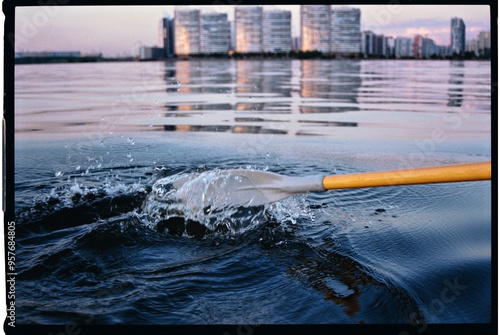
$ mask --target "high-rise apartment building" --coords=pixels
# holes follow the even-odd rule
[[[404,58],[413,57],[413,39],[411,38],[401,37],[397,37],[395,40],[395,49],[394,53],[396,58]]]
[[[231,32],[230,25],[228,21],[226,13],[202,13],[197,9],[176,9],[173,27],[173,31],[175,48],[175,54],[182,56],[205,53],[205,54],[226,53],[230,50],[231,40]]]
[[[166,58],[170,58],[174,57],[175,53],[175,49],[174,38],[175,40],[174,31],[174,20],[169,17],[164,17],[162,21],[162,35],[164,51],[165,55],[164,55]]]
[[[200,53],[200,10],[196,9],[176,9],[175,12],[174,25],[175,47],[175,53],[178,55],[183,55],[196,54]]]
[[[290,52],[292,48],[291,25],[291,12],[282,10],[263,11],[262,28],[263,33],[262,42],[262,52]]]
[[[200,17],[200,53],[210,54],[219,53],[226,53],[230,50],[231,38],[231,33],[230,26],[227,15],[226,13],[203,13]]]
[[[361,46],[361,51],[364,56],[374,55],[374,51],[375,49],[374,45],[376,42],[376,35],[371,31],[364,31],[363,33],[362,31]]]
[[[263,8],[259,6],[235,6],[235,51],[243,53],[259,53],[263,51],[262,47],[263,37],[262,29],[263,15]]]
[[[480,55],[490,55],[491,49],[491,35],[490,31],[481,31],[478,36],[478,51]]]
[[[360,9],[345,7],[332,7],[330,21],[331,19],[331,39],[330,52],[338,54],[359,54],[361,51],[361,43],[360,20],[361,14]]]
[[[465,25],[463,20],[455,17],[451,21],[451,52],[463,56],[465,52]]]
[[[302,5],[300,10],[301,20],[301,43],[302,51],[319,51],[325,53],[330,53],[331,27],[330,17],[331,13],[329,5]]]
[[[388,43],[387,38],[383,35],[377,35],[370,31],[364,31],[361,35],[361,51],[365,57],[367,56],[388,57]]]
[[[434,55],[438,55],[441,53],[433,40],[429,38],[424,37],[420,35],[416,35],[413,40],[413,56],[416,58],[428,58]],[[465,43],[464,45],[464,51],[465,49]]]

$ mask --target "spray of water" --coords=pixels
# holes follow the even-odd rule
[[[149,195],[143,205],[142,211],[147,217],[147,224],[153,227],[172,218],[182,217],[186,222],[191,221],[197,222],[212,231],[224,230],[234,234],[238,234],[258,226],[264,222],[269,221],[270,217],[279,218],[279,221],[286,220],[295,223],[297,219],[304,212],[299,206],[298,202],[288,199],[280,203],[252,206],[251,201],[244,205],[235,205],[231,198],[236,195],[226,190],[236,189],[243,179],[241,175],[228,174],[223,170],[216,169],[199,173],[186,173],[169,176],[159,179],[155,182]],[[226,192],[217,192],[223,188]]]

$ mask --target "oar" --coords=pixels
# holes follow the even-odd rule
[[[374,187],[439,183],[491,180],[491,162],[482,162],[464,164],[385,171],[326,176],[292,177],[264,171],[239,169],[205,172],[200,175],[182,178],[175,182],[174,186],[178,191],[178,195],[182,198],[193,192],[203,192],[203,204],[196,204],[205,207],[219,208],[227,206],[258,206],[278,201],[297,194],[312,192],[321,192],[338,189]]]

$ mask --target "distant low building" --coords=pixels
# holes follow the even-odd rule
[[[165,58],[165,52],[164,54],[165,49],[160,47],[153,47],[141,46],[139,49],[139,59],[142,60],[156,60]]]
[[[60,63],[83,62],[94,62],[98,61],[102,59],[102,53],[82,54],[78,51],[67,51],[57,52],[48,51],[44,52],[19,52],[15,53],[15,63],[18,64],[46,63]]]
[[[15,53],[15,59],[26,58],[57,58],[72,59],[76,59],[81,57],[81,53],[78,51],[74,51],[52,52],[48,51],[46,52],[19,52]]]

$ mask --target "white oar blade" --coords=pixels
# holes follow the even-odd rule
[[[325,191],[322,184],[323,176],[303,177],[293,177],[285,176],[270,172],[254,170],[241,170],[225,170],[209,171],[179,179],[173,185],[177,191],[177,195],[179,199],[186,203],[191,203],[196,206],[204,208],[209,207],[214,208],[259,206],[275,202],[286,198],[296,194],[320,191]]]

